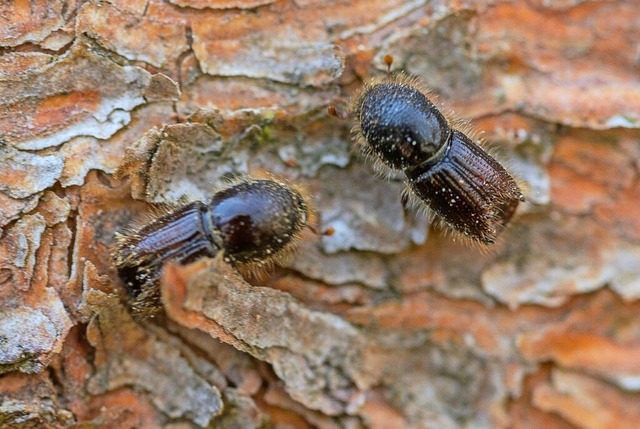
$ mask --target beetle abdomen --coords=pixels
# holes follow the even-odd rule
[[[510,219],[519,203],[523,198],[518,186],[515,181],[502,166],[462,132],[454,130],[448,150],[440,161],[431,165],[421,166],[406,171],[409,184],[414,193],[421,199],[446,223],[466,236],[487,243],[492,243]]]
[[[208,230],[203,221],[202,214],[207,211],[207,206],[200,202],[193,202],[160,217],[136,231],[124,236],[119,241],[116,256],[116,265],[120,276],[123,280],[130,295],[136,297],[146,282],[154,282],[158,277],[163,264],[168,260],[173,260],[180,263],[187,263],[203,256],[214,256],[220,248],[215,245]]]

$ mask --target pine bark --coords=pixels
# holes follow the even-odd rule
[[[0,427],[15,428],[249,428],[253,427],[388,428],[589,428],[640,427],[640,323],[640,50],[640,7],[628,1],[447,1],[187,0],[20,1],[0,3]],[[380,176],[352,141],[353,118],[339,119],[326,114],[327,105],[348,113],[350,99],[372,78],[386,78],[385,54],[394,56],[393,69],[421,79],[454,124],[474,133],[519,179],[527,197],[499,241],[486,249],[468,245],[404,204],[402,175]],[[239,272],[217,257],[184,266],[168,263],[160,281],[163,309],[159,317],[142,321],[134,318],[111,257],[116,234],[184,199],[206,201],[232,175],[273,175],[305,188],[316,210],[318,231],[333,229],[333,235],[304,234],[293,258],[259,276]]]

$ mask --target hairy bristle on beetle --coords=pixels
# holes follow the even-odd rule
[[[373,81],[363,87],[362,91],[354,98],[351,109],[356,121],[354,131],[365,155],[376,158],[378,162],[393,170],[400,170],[405,174],[408,187],[413,195],[453,231],[480,244],[492,244],[512,217],[518,205],[524,198],[518,184],[508,171],[469,136],[466,125],[464,133],[451,124],[464,124],[461,120],[450,121],[430,99],[424,84],[416,79],[396,74],[391,79]]]
[[[158,282],[164,264],[168,261],[185,264],[203,257],[218,257],[237,268],[255,272],[281,262],[291,253],[303,228],[308,224],[313,213],[302,191],[282,182],[269,179],[243,180],[217,192],[209,203],[196,201],[179,206],[164,214],[159,215],[140,228],[117,235],[117,243],[113,256],[117,270],[132,301],[132,309],[137,316],[146,317],[155,315],[161,309]]]

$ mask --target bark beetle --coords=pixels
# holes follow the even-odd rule
[[[639,9],[628,2],[481,2],[261,0],[198,1],[60,1],[4,2],[0,7],[0,374],[0,427],[276,427],[512,427],[587,428],[639,426],[640,282],[640,81],[638,74]],[[439,106],[458,126],[471,127],[459,118],[469,118],[495,155],[506,161],[525,187],[527,199],[500,242],[484,253],[448,236],[403,204],[400,176],[378,177],[370,162],[352,148],[351,120],[340,121],[325,114],[329,103],[345,112],[350,97],[371,77],[385,77],[387,53],[395,57],[393,68],[421,78],[439,98]],[[161,283],[165,314],[148,322],[133,320],[111,259],[114,235],[162,204],[209,197],[230,175],[263,174],[265,170],[305,187],[315,204],[319,230],[332,227],[334,235],[304,237],[293,260],[261,277],[243,276],[215,258],[184,267],[167,265]]]

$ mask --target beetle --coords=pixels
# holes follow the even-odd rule
[[[428,92],[419,80],[400,74],[366,84],[352,102],[351,111],[356,123],[354,130],[356,137],[365,154],[371,155],[387,167],[404,172],[409,193],[432,212],[453,231],[459,233],[477,243],[486,244],[493,243],[512,217],[519,203],[524,201],[524,197],[514,177],[495,159],[463,131],[454,128],[449,120],[427,96]],[[393,59],[386,55],[385,61],[390,68]],[[329,113],[336,115],[335,107],[329,107]]]
[[[117,235],[113,257],[117,271],[133,301],[132,305],[134,313],[144,317],[155,314],[161,306],[158,283],[163,265],[168,261],[186,264],[203,257],[221,256],[225,262],[237,267],[267,267],[291,252],[303,228],[308,225],[311,209],[302,191],[277,180],[250,179],[241,181],[217,192],[208,203],[197,201],[179,205],[151,218],[142,226]]]

